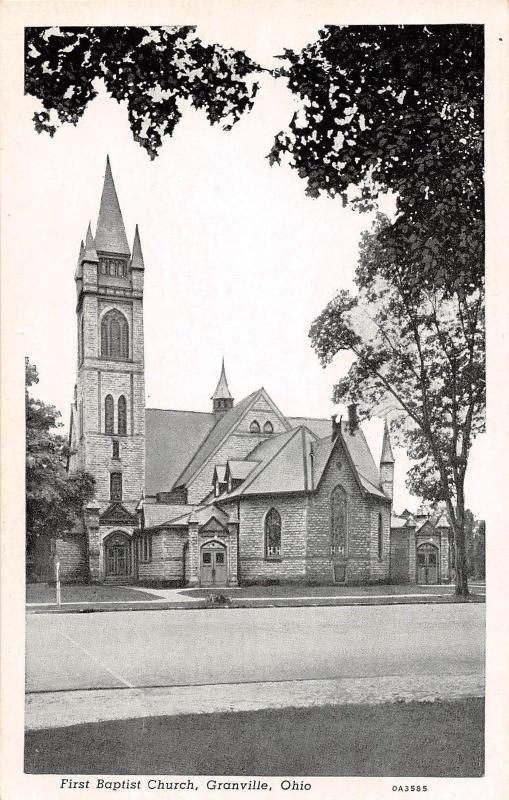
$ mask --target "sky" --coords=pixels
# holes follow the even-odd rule
[[[153,163],[132,138],[125,109],[101,91],[76,127],[62,126],[53,138],[35,133],[31,119],[40,104],[28,96],[20,103],[17,124],[18,149],[24,154],[12,169],[18,190],[10,209],[13,224],[19,231],[15,280],[17,334],[23,339],[24,351],[39,368],[40,380],[33,393],[61,409],[66,427],[76,371],[76,340],[74,272],[80,243],[90,219],[95,230],[107,153],[109,157],[130,245],[138,223],[146,267],[144,305],[146,402],[148,407],[209,410],[224,355],[230,390],[238,401],[262,384],[283,413],[293,416],[329,416],[346,410],[331,403],[332,386],[347,370],[350,358],[343,354],[324,370],[309,343],[308,327],[339,289],[351,288],[360,235],[370,224],[373,216],[343,209],[340,200],[306,198],[304,182],[288,166],[270,167],[267,157],[275,134],[287,125],[296,108],[296,101],[282,82],[265,75],[252,112],[244,116],[229,133],[208,124],[204,115],[189,108]],[[203,39],[241,48],[268,66],[284,45],[298,47],[316,38],[317,26],[311,22],[297,31],[228,29],[212,21],[197,30]],[[483,438],[474,444],[466,487],[467,504],[482,517],[483,506],[478,487],[485,459]],[[406,452],[396,448],[394,509],[416,509],[420,502],[405,489]],[[380,456],[383,422],[375,418],[364,426],[377,463]],[[390,211],[392,202],[386,198],[381,207]]]

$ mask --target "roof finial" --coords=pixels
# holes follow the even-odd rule
[[[395,461],[392,449],[389,429],[387,419],[385,419],[383,440],[381,457],[380,462],[382,464],[393,464]]]

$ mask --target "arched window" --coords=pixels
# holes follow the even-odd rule
[[[281,516],[275,508],[271,508],[267,514],[265,520],[265,554],[267,558],[276,558],[280,556],[281,552]]]
[[[108,435],[113,435],[114,431],[114,403],[113,398],[109,393],[105,399],[105,433]]]
[[[382,515],[380,512],[378,515],[378,558],[382,560],[383,554],[383,522]]]
[[[110,475],[110,499],[113,501],[118,501],[122,500],[122,473],[116,472],[112,472]]]
[[[274,430],[273,427],[272,423],[270,421],[266,421],[263,427],[263,432],[266,434],[272,434]]]
[[[129,352],[128,336],[129,332],[128,323],[125,317],[117,310],[112,310],[105,315],[101,324],[101,355],[105,357],[117,359],[127,360]]]
[[[126,400],[125,396],[121,395],[118,401],[118,435],[127,435],[127,421]]]
[[[250,425],[250,432],[255,433],[260,433],[260,427],[259,423],[255,420],[253,420]]]
[[[343,487],[339,485],[333,489],[331,496],[331,555],[341,558],[346,557],[347,529],[347,498],[346,493]]]

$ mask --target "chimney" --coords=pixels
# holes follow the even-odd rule
[[[337,415],[335,414],[331,415],[332,427],[332,439],[334,440],[337,436],[340,431],[341,427],[341,420],[338,424],[337,419]]]
[[[356,403],[352,403],[348,405],[349,430],[350,434],[354,434],[358,427],[357,405]]]

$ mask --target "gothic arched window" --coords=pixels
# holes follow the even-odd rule
[[[105,399],[105,433],[108,435],[113,435],[114,431],[114,403],[113,398],[109,393]]]
[[[255,433],[260,433],[260,427],[259,423],[255,420],[253,420],[250,425],[250,432]]]
[[[112,472],[110,475],[110,499],[113,501],[118,501],[122,500],[122,473],[118,472]]]
[[[383,522],[382,515],[383,514],[379,513],[378,518],[378,558],[382,560],[383,554]]]
[[[271,508],[267,514],[265,520],[265,554],[267,558],[279,557],[281,553],[281,516],[275,508]]]
[[[347,499],[346,492],[342,486],[338,485],[333,489],[331,496],[331,552],[333,556],[344,558],[346,555],[347,531]]]
[[[128,323],[124,315],[117,310],[110,310],[104,317],[101,324],[101,355],[104,357],[126,360],[128,359],[129,351],[128,337],[129,333]]]
[[[264,424],[263,428],[263,432],[266,434],[272,434],[274,430],[273,427],[272,422],[268,421]]]
[[[118,435],[127,435],[127,418],[126,399],[124,395],[121,395],[118,401]]]

